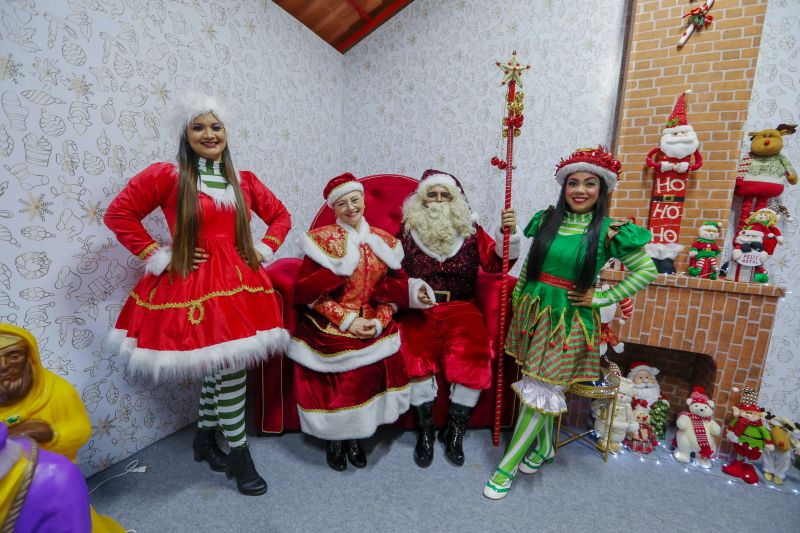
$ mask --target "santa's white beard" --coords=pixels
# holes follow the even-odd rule
[[[687,136],[675,136],[669,133],[662,135],[659,147],[663,153],[670,157],[680,159],[692,155],[699,147],[699,141],[695,132],[691,130]]]
[[[635,392],[634,397],[647,402],[648,407],[652,406],[653,403],[659,399],[661,395],[660,390],[660,385],[657,383],[650,384],[644,383],[639,384],[635,384]]]
[[[421,241],[431,251],[442,256],[449,256],[457,242],[475,233],[475,230],[468,204],[463,199],[456,197],[451,202],[431,202],[426,205],[415,195],[411,196],[404,207],[404,223],[406,231],[414,230]]]

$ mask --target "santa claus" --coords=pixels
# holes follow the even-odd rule
[[[699,169],[703,163],[699,148],[699,140],[692,126],[687,122],[685,96],[690,90],[680,95],[662,133],[659,145],[648,153],[645,164],[656,171],[650,211],[649,228],[653,234],[653,241],[645,247],[649,255],[653,258],[660,273],[675,273],[674,260],[683,248],[678,242],[687,182],[689,172]]]
[[[432,406],[437,393],[435,374],[441,368],[450,387],[450,403],[448,424],[438,435],[445,444],[445,456],[458,467],[464,463],[462,440],[468,418],[482,391],[492,384],[490,340],[483,316],[474,302],[479,267],[488,272],[500,272],[502,264],[502,240],[499,233],[497,244],[476,221],[459,182],[453,175],[435,170],[426,170],[416,191],[405,202],[403,208],[403,223],[400,236],[405,254],[402,264],[409,277],[423,279],[433,288],[437,304],[430,309],[410,312],[398,318],[403,342],[401,348],[411,383],[411,405],[415,406],[419,421],[419,432],[414,454],[415,462],[421,467],[429,466],[433,458],[434,435],[432,415]],[[519,256],[521,231],[516,226],[515,212],[510,209],[503,212],[501,225],[512,230],[509,258],[513,260]]]
[[[631,364],[627,378],[633,382],[634,390],[634,398],[646,402],[646,406],[651,410],[649,422],[653,428],[658,439],[663,439],[666,431],[666,422],[669,412],[669,404],[665,397],[661,394],[660,386],[655,377],[659,374],[659,369],[640,361],[636,361]]]

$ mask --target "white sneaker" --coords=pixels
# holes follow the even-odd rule
[[[508,494],[514,478],[513,476],[508,476],[504,482],[498,483],[493,482],[491,478],[486,484],[483,491],[483,495],[488,498],[494,500],[498,500],[503,498]]]

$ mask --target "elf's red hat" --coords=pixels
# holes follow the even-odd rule
[[[355,191],[359,191],[363,194],[364,190],[363,185],[351,173],[347,172],[331,179],[326,186],[323,192],[323,197],[326,201],[328,206],[332,208],[335,201],[345,194]]]
[[[563,186],[564,182],[569,175],[582,171],[589,172],[603,178],[606,183],[609,192],[614,189],[618,179],[621,167],[620,161],[614,159],[612,154],[602,144],[595,148],[585,148],[579,149],[572,153],[570,157],[562,160],[557,164],[555,177],[560,186]]]

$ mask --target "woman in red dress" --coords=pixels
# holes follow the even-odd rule
[[[124,247],[146,262],[145,275],[131,291],[110,338],[122,354],[129,357],[128,368],[156,380],[204,376],[200,400],[198,428],[193,445],[195,461],[207,460],[212,469],[236,478],[238,491],[255,496],[266,492],[268,486],[255,469],[244,434],[245,367],[285,349],[288,339],[275,293],[263,267],[283,241],[291,226],[289,211],[251,171],[236,172],[227,145],[224,108],[215,98],[192,93],[182,99],[178,131],[180,135],[177,163],[155,163],[134,177],[108,207],[104,221]],[[165,217],[174,243],[161,246],[148,233],[140,221],[159,206]],[[249,222],[251,209],[270,227],[262,239],[253,243]],[[216,446],[215,430],[220,428],[231,449],[227,456]]]
[[[433,291],[421,280],[407,278],[401,269],[403,250],[400,242],[387,232],[369,225],[363,216],[365,207],[363,187],[350,173],[331,179],[325,189],[324,198],[337,216],[336,223],[309,231],[301,239],[301,247],[305,255],[295,286],[295,302],[308,308],[299,314],[287,355],[296,362],[294,383],[302,432],[328,441],[326,459],[329,466],[338,471],[346,470],[348,460],[356,468],[366,467],[367,458],[357,439],[370,437],[379,425],[393,422],[408,409],[410,397],[409,383],[402,357],[399,352],[400,340],[398,329],[392,317],[397,306],[430,307],[433,303]]]

